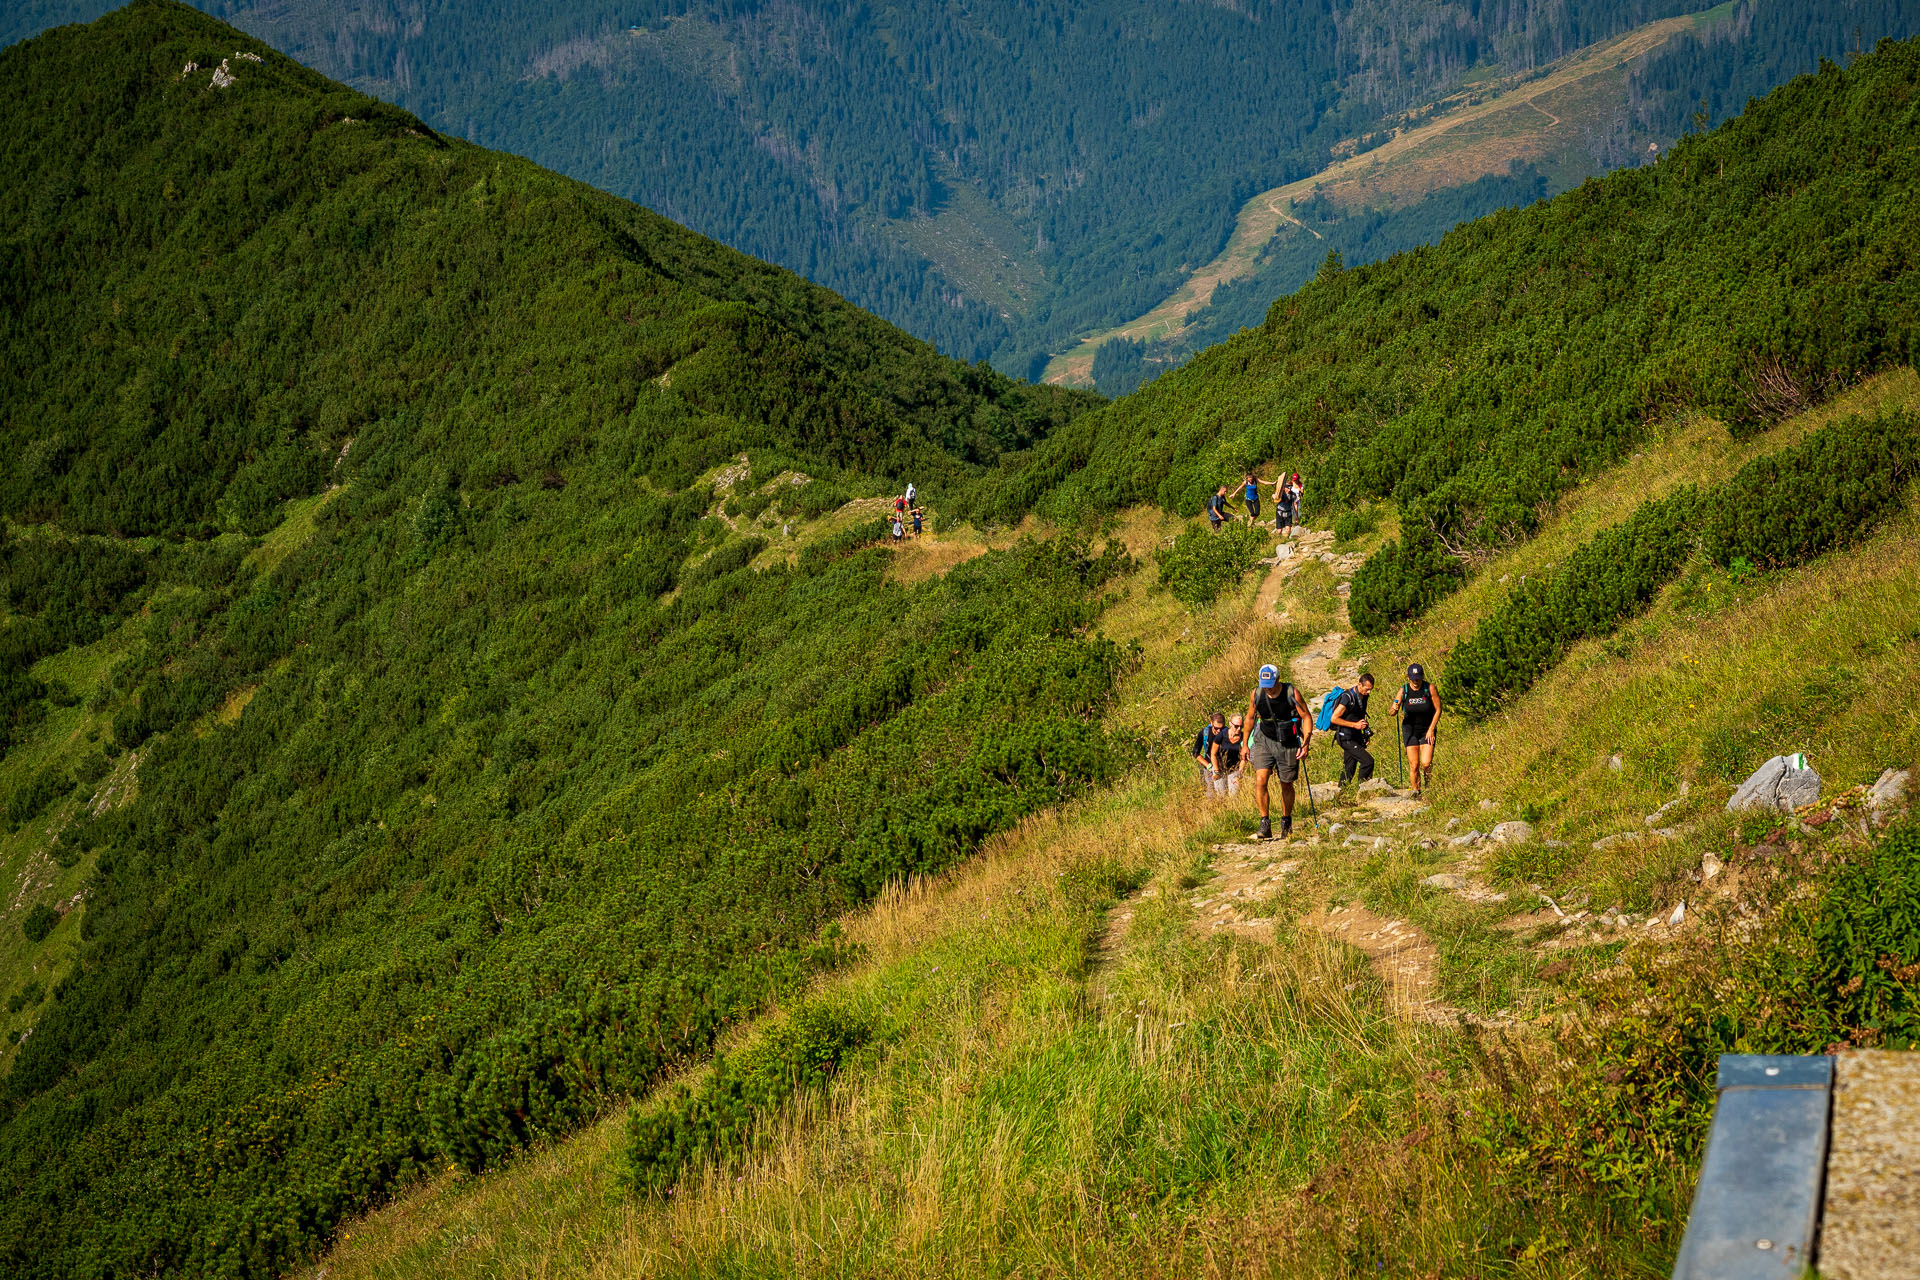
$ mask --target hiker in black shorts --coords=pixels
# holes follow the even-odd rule
[[[1367,718],[1367,702],[1375,683],[1371,673],[1362,670],[1354,687],[1347,690],[1337,699],[1331,718],[1335,739],[1343,752],[1343,768],[1340,780],[1342,786],[1355,779],[1366,783],[1373,775],[1376,762],[1366,748],[1370,733]]]
[[[1212,528],[1217,531],[1226,523],[1232,520],[1233,516],[1227,511],[1227,501],[1228,485],[1220,484],[1215,494],[1208,499],[1205,508]]]
[[[1277,775],[1281,788],[1281,837],[1290,836],[1295,788],[1309,750],[1314,724],[1296,687],[1280,680],[1277,668],[1269,664],[1260,668],[1258,687],[1251,693],[1245,718],[1255,726],[1249,737],[1248,757],[1255,772],[1255,795],[1261,815],[1259,833],[1262,839],[1272,837],[1269,813],[1269,778]]]
[[[1290,479],[1284,471],[1276,481],[1274,487],[1275,513],[1275,528],[1283,537],[1290,533],[1296,517],[1295,504]]]
[[[1257,522],[1260,515],[1260,493],[1257,478],[1251,471],[1244,475],[1243,494],[1250,522]]]
[[[1423,667],[1418,662],[1407,669],[1407,683],[1392,704],[1391,712],[1401,714],[1401,741],[1405,752],[1413,790],[1418,795],[1429,781],[1437,734],[1437,725],[1442,709],[1437,689],[1426,679]]]

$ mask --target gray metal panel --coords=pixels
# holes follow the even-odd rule
[[[1719,1099],[1686,1232],[1673,1272],[1674,1280],[1797,1280],[1812,1260],[1827,1145],[1832,1059],[1821,1055],[1722,1055],[1719,1066]]]

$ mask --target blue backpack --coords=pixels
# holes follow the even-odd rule
[[[1346,690],[1338,686],[1334,686],[1323,699],[1322,704],[1315,721],[1315,728],[1319,731],[1330,731],[1332,727],[1332,717],[1339,699],[1343,696]]]

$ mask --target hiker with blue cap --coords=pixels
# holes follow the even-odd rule
[[[1282,681],[1277,668],[1270,664],[1260,667],[1258,687],[1251,694],[1245,718],[1255,726],[1249,736],[1248,756],[1255,775],[1255,796],[1261,814],[1259,831],[1260,839],[1272,838],[1268,781],[1276,776],[1281,789],[1281,837],[1290,836],[1296,783],[1303,768],[1313,732],[1313,722],[1299,692],[1291,683]]]

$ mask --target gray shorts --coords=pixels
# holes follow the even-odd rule
[[[1251,768],[1256,771],[1269,770],[1279,782],[1288,783],[1296,781],[1299,773],[1299,762],[1296,748],[1283,745],[1263,732],[1256,731],[1253,735],[1249,750]]]

